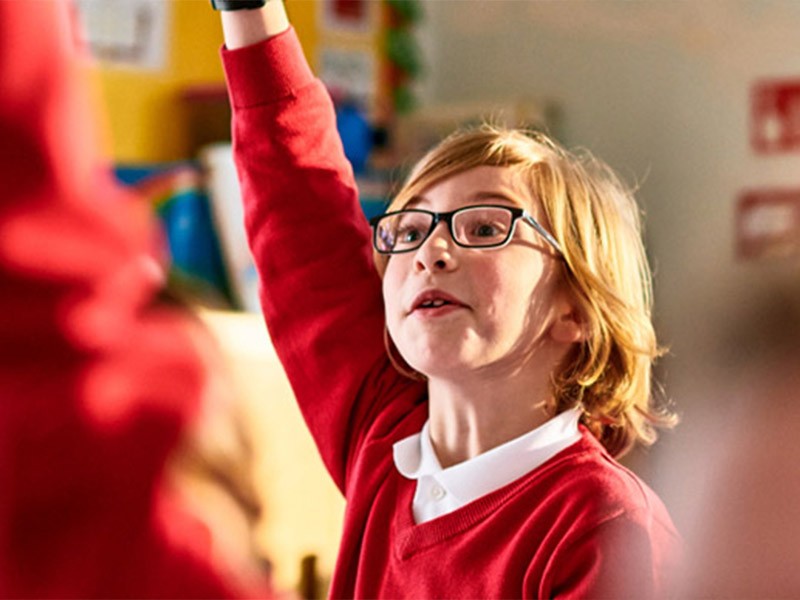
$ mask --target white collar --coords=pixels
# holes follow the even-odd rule
[[[393,444],[393,455],[396,468],[404,477],[418,481],[414,499],[414,515],[418,523],[446,514],[512,482],[533,470],[581,438],[578,423],[581,412],[580,408],[574,408],[557,415],[535,429],[473,458],[445,469],[440,466],[431,442],[427,420],[421,432]]]

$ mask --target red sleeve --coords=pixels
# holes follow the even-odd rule
[[[376,425],[375,415],[380,409],[378,398],[385,402],[395,388],[407,385],[389,368],[383,343],[384,314],[380,280],[372,262],[370,230],[360,206],[352,170],[345,157],[336,127],[333,106],[323,84],[313,77],[293,29],[262,43],[222,53],[234,112],[234,149],[244,198],[247,231],[262,285],[261,302],[271,337],[287,373],[301,409],[327,467],[341,490],[346,488],[347,469],[368,428]],[[382,412],[383,425],[393,420]],[[376,370],[385,374],[375,380]]]
[[[176,523],[190,521],[180,508],[168,502],[161,483],[164,464],[206,386],[206,369],[183,315],[152,302],[164,279],[150,252],[154,232],[148,211],[117,190],[95,141],[93,106],[69,25],[68,2],[0,2],[0,315],[0,597],[221,597],[230,593],[210,563],[208,533],[196,523],[175,536]]]
[[[624,514],[608,520],[584,534],[555,557],[551,576],[547,578],[551,588],[547,596],[557,598],[634,598],[643,600],[669,597],[678,569],[678,557],[680,553],[680,541],[673,528],[664,526],[658,522],[650,512],[641,511],[635,514]]]

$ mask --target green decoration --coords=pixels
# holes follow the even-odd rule
[[[409,85],[400,85],[393,90],[393,99],[395,110],[400,114],[407,114],[413,111],[417,106],[417,100]]]
[[[387,60],[390,66],[391,87],[394,107],[398,113],[403,114],[410,112],[416,108],[417,102],[412,87],[414,80],[418,78],[423,70],[422,54],[413,35],[413,25],[419,22],[423,16],[420,0],[385,0],[389,9],[390,16],[386,36],[385,50]]]
[[[414,78],[418,77],[421,73],[422,69],[422,62],[420,58],[420,50],[412,34],[408,30],[393,29],[388,31],[387,36],[387,56],[390,61],[409,77]]]
[[[423,15],[423,12],[419,0],[387,0],[388,5],[395,11],[395,13],[399,16],[408,24],[414,24],[420,21]]]

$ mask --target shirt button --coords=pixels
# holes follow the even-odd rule
[[[446,496],[446,490],[442,487],[438,485],[434,485],[431,489],[430,493],[432,498],[435,500],[440,500]]]

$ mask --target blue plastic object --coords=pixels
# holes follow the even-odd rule
[[[362,174],[366,171],[367,163],[373,144],[373,130],[362,110],[353,102],[343,102],[336,106],[337,129],[342,140],[345,154],[351,164],[356,175]]]

